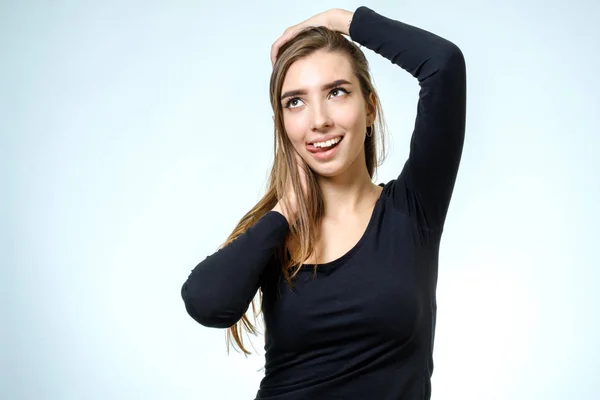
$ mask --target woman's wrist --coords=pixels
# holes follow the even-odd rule
[[[352,20],[354,13],[343,9],[335,8],[330,10],[329,11],[329,15],[330,21],[329,23],[333,30],[337,31],[345,35],[349,36],[349,31]]]

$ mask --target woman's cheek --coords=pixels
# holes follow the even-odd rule
[[[285,128],[289,138],[292,143],[296,149],[300,151],[304,146],[304,133],[305,131],[301,128],[300,124],[295,124],[292,122],[286,124]]]

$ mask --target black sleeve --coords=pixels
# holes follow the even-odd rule
[[[349,30],[352,40],[379,54],[405,70],[418,79],[420,88],[415,125],[410,144],[409,156],[390,193],[394,198],[394,205],[415,217],[422,225],[431,229],[443,229],[458,170],[463,148],[466,112],[466,68],[463,54],[457,46],[447,40],[424,30],[383,16],[362,5],[355,11]]]
[[[284,241],[289,228],[289,224],[283,215],[271,210],[241,235],[227,245],[208,257],[194,268],[181,289],[181,294],[188,314],[197,322],[207,327],[226,328],[236,324],[247,310],[260,285],[261,277],[276,250]]]

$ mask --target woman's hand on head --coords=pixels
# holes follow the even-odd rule
[[[280,48],[286,43],[297,35],[301,31],[306,28],[323,26],[346,35],[349,35],[349,27],[353,14],[353,13],[345,10],[334,8],[315,15],[304,21],[298,24],[288,27],[281,36],[272,44],[270,56],[272,65],[274,66]]]

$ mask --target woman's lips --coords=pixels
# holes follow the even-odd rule
[[[334,145],[325,149],[317,147],[315,147],[311,144],[307,144],[307,150],[312,153],[315,158],[322,160],[330,158],[336,153],[340,145],[343,141],[343,137],[341,137],[340,141]]]

